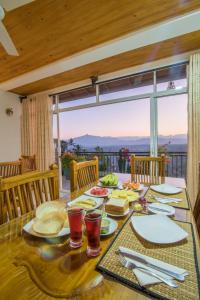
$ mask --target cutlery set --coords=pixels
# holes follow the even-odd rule
[[[175,198],[171,197],[157,197],[152,194],[149,194],[149,197],[159,202],[164,203],[178,203],[182,201],[182,199]]]
[[[142,272],[152,276],[158,279],[169,286],[175,288],[179,287],[178,286],[173,280],[169,279],[167,279],[161,276],[156,273],[155,273],[144,267],[139,267],[135,264],[133,262],[127,261],[127,259],[123,256],[120,253],[119,256],[120,261],[124,267],[130,269],[128,270],[132,270],[137,269],[142,271]]]
[[[119,257],[119,259],[122,265],[132,271],[136,269],[140,270],[144,273],[148,275],[152,276],[156,278],[167,285],[173,288],[177,288],[178,286],[174,281],[173,279],[175,279],[182,282],[185,280],[185,276],[189,274],[186,272],[183,274],[178,273],[162,267],[156,265],[147,261],[146,259],[130,253],[125,252],[125,251],[120,250],[118,251]],[[172,278],[167,278],[153,271],[152,270],[158,271],[164,275],[168,275]],[[137,266],[134,262],[134,260],[137,264],[137,262],[142,264],[144,266]],[[133,261],[127,260],[127,258],[132,259]]]

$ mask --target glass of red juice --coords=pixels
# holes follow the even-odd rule
[[[87,251],[87,255],[90,256],[98,256],[100,252],[101,248],[100,247],[100,237],[101,223],[102,215],[94,211],[90,212],[88,212],[85,216],[84,221],[85,219],[85,223],[86,229],[88,242]]]
[[[83,209],[79,208],[71,208],[69,209],[68,210],[68,215],[70,231],[70,247],[73,248],[77,248],[81,247],[82,243],[82,233],[83,215]]]

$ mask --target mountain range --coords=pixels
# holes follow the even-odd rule
[[[121,137],[103,136],[98,136],[86,134],[86,135],[81,136],[73,138],[74,143],[78,144],[84,147],[94,147],[98,146],[103,147],[112,146],[133,145],[149,145],[150,141],[150,138],[145,136],[125,136]],[[185,134],[178,134],[176,135],[172,135],[168,136],[160,135],[158,137],[158,144],[162,145],[166,144],[177,145],[183,145],[187,144],[187,135]]]

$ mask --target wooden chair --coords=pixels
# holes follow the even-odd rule
[[[132,181],[137,182],[143,183],[147,185],[154,184],[159,184],[164,182],[165,180],[165,155],[161,155],[160,157],[156,157],[138,156],[132,155],[131,158],[131,175]]]
[[[71,198],[73,199],[77,197],[83,193],[83,192],[96,184],[97,184],[99,178],[98,157],[94,157],[94,159],[89,161],[81,162],[77,163],[77,162],[73,160],[70,164],[70,182]]]
[[[35,155],[29,156],[22,155],[20,159],[21,163],[22,173],[24,173],[36,170],[36,159]]]
[[[18,175],[22,173],[22,168],[21,161],[19,160],[17,161],[5,162],[1,162],[0,165],[0,177],[7,178],[9,177]]]
[[[21,175],[15,176],[8,178],[0,178],[0,224],[4,223],[28,212],[33,210],[42,203],[46,201],[54,200],[59,198],[58,170],[57,166],[51,166],[51,170],[42,172],[36,171],[26,173]]]

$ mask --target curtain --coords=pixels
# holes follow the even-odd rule
[[[52,117],[52,99],[46,94],[37,94],[29,97],[23,100],[22,107],[22,118],[21,131],[22,143],[21,147],[22,151],[22,155],[36,155],[36,165],[37,169],[42,170],[48,170],[50,165],[54,162],[54,151],[53,140]]]
[[[193,208],[195,203],[197,195],[199,183],[198,165],[200,161],[200,53],[196,53],[190,57],[189,68],[189,88],[188,111],[188,150],[187,173],[187,186],[190,199]]]

